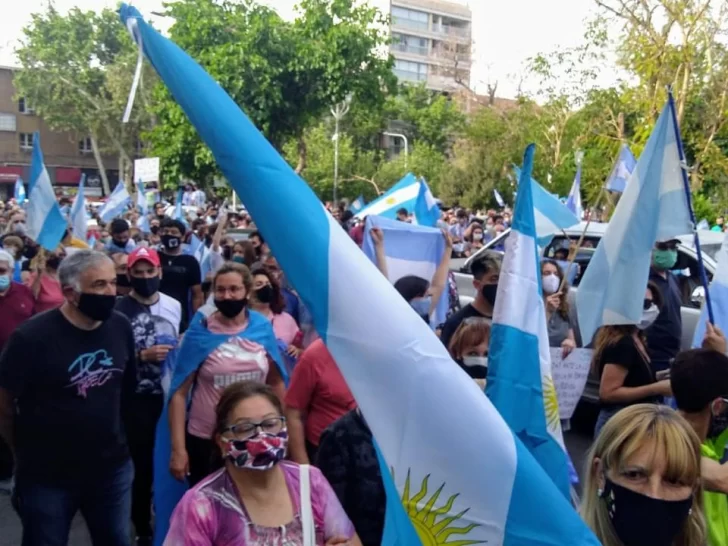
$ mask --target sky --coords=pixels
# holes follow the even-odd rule
[[[511,98],[515,96],[528,58],[540,53],[546,53],[561,47],[572,47],[581,43],[585,27],[584,23],[595,10],[594,3],[590,0],[453,0],[458,3],[469,5],[473,13],[474,61],[470,83],[480,93],[485,93],[487,84],[498,82],[497,96]],[[0,65],[17,65],[13,51],[22,35],[21,29],[30,21],[32,13],[45,10],[48,0],[29,0],[15,1],[7,0],[0,18]],[[63,12],[75,6],[85,10],[117,7],[117,0],[53,0],[56,9]],[[162,0],[136,0],[132,2],[146,18],[154,21],[157,28],[164,29],[170,24],[151,13],[163,11]],[[275,8],[286,20],[295,17],[294,7],[300,0],[259,0]],[[602,83],[607,85],[617,79],[617,73],[605,69]],[[369,0],[385,13],[389,13],[389,0]],[[535,93],[534,82],[524,81],[524,91]]]

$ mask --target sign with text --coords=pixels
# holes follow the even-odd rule
[[[571,418],[583,393],[589,373],[593,353],[592,349],[574,349],[566,358],[562,357],[563,353],[561,348],[551,348],[551,356],[552,374],[558,399],[560,418],[564,420]]]
[[[143,183],[159,181],[160,157],[154,157],[152,158],[148,158],[136,159],[134,162],[134,181],[135,183],[141,180]]]

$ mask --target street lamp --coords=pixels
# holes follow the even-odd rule
[[[575,161],[577,168],[581,166],[583,161],[584,155],[584,151],[580,149],[578,149],[575,153],[574,155]]]
[[[337,201],[338,170],[339,154],[340,122],[349,111],[351,100],[350,94],[345,100],[335,105],[331,110],[332,115],[335,120],[335,133],[332,139],[334,142],[334,174],[333,197],[334,204],[336,207]]]
[[[395,138],[399,138],[403,139],[404,145],[404,163],[405,171],[407,170],[408,152],[408,140],[406,135],[399,133],[383,132],[383,135]]]

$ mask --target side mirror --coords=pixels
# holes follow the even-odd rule
[[[693,291],[690,298],[690,303],[698,307],[701,307],[705,299],[705,288],[702,286],[697,286]]]

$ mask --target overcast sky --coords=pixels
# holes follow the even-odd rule
[[[455,0],[462,4],[469,4],[473,13],[474,61],[471,84],[480,92],[485,92],[485,83],[498,81],[498,95],[504,97],[514,97],[526,60],[539,52],[548,52],[560,47],[570,47],[581,43],[584,30],[584,22],[593,13],[594,3],[589,0]],[[13,51],[21,35],[21,30],[30,20],[31,13],[44,10],[49,0],[5,0],[0,19],[0,65],[15,65]],[[54,0],[54,4],[59,11],[66,11],[75,5],[85,10],[107,7],[115,8],[117,0]],[[132,2],[147,18],[154,18],[156,27],[164,29],[166,25],[158,18],[151,17],[151,12],[163,10],[163,0],[136,0]],[[283,18],[294,18],[294,7],[300,0],[262,0],[267,4],[277,9]],[[385,13],[389,13],[389,0],[369,0]],[[616,78],[615,71],[605,70],[602,75],[604,84],[608,84]],[[526,84],[526,90],[533,92],[533,88]]]

